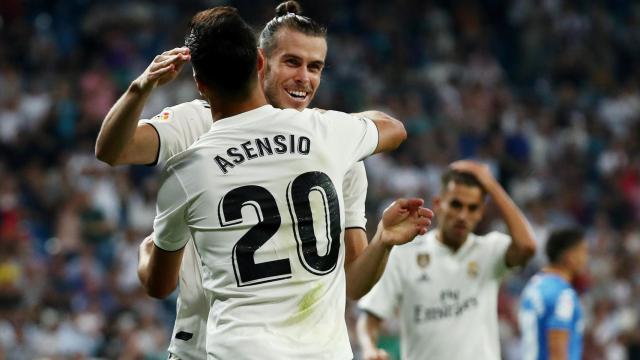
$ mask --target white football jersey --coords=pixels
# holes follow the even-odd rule
[[[200,266],[192,266],[201,262],[193,245],[187,245],[183,257],[183,265],[180,270],[180,290],[177,302],[176,319],[168,351],[181,360],[202,359],[205,353],[205,341],[206,337],[204,331],[209,309],[209,300],[202,289]],[[156,164],[162,166],[173,156],[185,150],[202,135],[209,131],[213,122],[210,107],[206,101],[197,99],[192,101],[166,108],[159,114],[150,119],[142,119],[139,123],[145,123],[154,127],[159,137],[159,150]],[[343,182],[343,191],[345,210],[345,227],[366,229],[365,203],[368,183],[364,163],[360,160],[347,173]],[[188,293],[181,290],[189,289]]]
[[[183,103],[170,107],[166,108],[159,114],[150,119],[141,119],[138,124],[144,123],[153,126],[158,134],[159,140],[159,148],[157,156],[156,164],[161,166],[165,164],[168,159],[177,154],[185,150],[192,144],[202,135],[209,131],[213,122],[210,106],[206,101],[197,99],[190,102]]]
[[[496,232],[481,236],[471,234],[459,250],[454,253],[436,238],[437,229],[416,238],[413,242],[394,248],[390,255],[387,266],[380,280],[359,303],[360,308],[382,319],[393,317],[399,309],[402,360],[430,359],[435,360],[468,359],[500,360],[497,307],[497,300],[500,281],[508,272],[505,260],[505,252],[512,240],[508,235]]]
[[[192,238],[201,257],[203,286],[211,295],[212,302],[207,323],[207,354],[213,359],[351,359],[352,355],[344,319],[345,290],[343,229],[345,224],[342,185],[345,174],[356,162],[371,154],[377,145],[378,133],[372,121],[332,111],[323,114],[314,110],[280,110],[267,105],[251,111],[215,122],[208,133],[204,135],[186,151],[170,159],[163,172],[158,198],[158,214],[154,222],[156,246],[168,251],[180,249]]]

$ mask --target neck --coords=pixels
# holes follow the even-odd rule
[[[444,229],[438,229],[437,235],[436,237],[438,241],[439,241],[447,247],[453,252],[457,252],[464,243],[466,240],[465,238],[463,241],[457,242],[453,241],[447,237],[446,236],[443,230]]]
[[[562,278],[567,282],[571,282],[573,278],[571,271],[563,267],[556,265],[551,265],[546,266],[542,270],[543,272],[548,273],[554,274]]]
[[[214,96],[210,99],[208,99],[210,104],[214,122],[221,119],[237,115],[260,107],[268,104],[263,92],[257,86],[251,93],[249,97],[236,101],[215,101],[216,97]]]

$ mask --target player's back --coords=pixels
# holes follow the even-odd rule
[[[569,334],[568,353],[571,360],[577,360],[581,358],[583,324],[582,311],[578,296],[573,288],[565,280],[554,274],[538,273],[530,280],[522,293],[519,311],[519,320],[522,336],[522,347],[523,359],[549,359],[548,346],[548,331],[553,329],[558,330],[566,330]]]
[[[377,131],[370,121],[354,119],[343,113],[273,109],[270,105],[243,114],[220,120],[187,151],[170,160],[167,167],[179,180],[187,203],[186,220],[203,263],[203,286],[214,298],[208,320],[207,348],[211,358],[320,358],[335,359],[352,358],[344,318],[345,293],[343,236],[342,231],[344,215],[341,184],[345,173],[355,162],[372,153],[377,143]]]

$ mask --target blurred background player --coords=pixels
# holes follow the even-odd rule
[[[192,240],[202,261],[203,288],[213,295],[207,325],[206,349],[209,358],[255,359],[312,358],[352,359],[344,314],[346,296],[342,231],[344,227],[341,188],[336,188],[352,164],[373,153],[395,149],[407,137],[403,125],[397,120],[367,120],[336,112],[281,110],[268,105],[256,72],[264,66],[264,57],[257,50],[253,32],[232,7],[219,7],[200,12],[193,17],[186,43],[191,52],[195,79],[199,90],[212,106],[213,126],[184,152],[170,159],[163,171],[158,197],[158,213],[154,222],[155,238],[142,244],[149,247],[148,257],[141,251],[140,277],[148,293],[159,298],[169,295],[177,284],[184,246]],[[402,244],[425,232],[433,213],[421,207],[422,200],[398,200],[386,213],[376,235],[383,242]]]
[[[208,131],[212,122],[210,106],[206,101],[196,100],[167,108],[152,119],[139,121],[140,115],[147,100],[155,88],[171,82],[190,58],[189,49],[184,47],[174,49],[157,56],[144,73],[137,78],[106,116],[96,142],[96,157],[112,165],[125,164],[164,164],[170,157],[184,150],[200,136]],[[258,74],[268,100],[275,107],[305,109],[314,97],[320,82],[327,51],[326,29],[311,19],[300,15],[301,9],[296,1],[280,3],[276,10],[276,16],[266,24],[260,35],[260,48],[266,59],[265,69]],[[353,299],[357,299],[367,292],[379,277],[385,266],[390,247],[386,244],[373,243],[364,253],[367,246],[365,206],[367,187],[366,173],[362,162],[358,162],[348,173],[343,184],[344,200],[346,205],[345,266],[347,277],[347,295]],[[206,317],[209,300],[203,297],[201,289],[197,253],[190,243],[186,245],[184,260],[184,274],[181,278],[181,292],[178,299],[176,320],[169,349],[172,355],[183,359],[197,357],[203,347]],[[390,118],[386,114],[376,111],[366,111],[354,115],[378,119]]]
[[[582,360],[584,325],[584,315],[581,303],[576,290],[572,287],[572,283],[579,275],[584,274],[588,259],[588,246],[583,232],[575,227],[555,231],[549,236],[545,250],[549,263],[540,272],[530,279],[522,294],[518,316],[522,338],[522,347],[521,352],[523,360]]]
[[[493,176],[487,166],[473,161],[455,161],[442,176],[440,195],[433,200],[438,227],[404,247],[395,248],[391,253],[387,267],[380,280],[359,303],[362,311],[358,321],[358,335],[364,360],[387,359],[389,354],[376,347],[382,320],[392,318],[399,308],[401,352],[403,360],[438,359],[501,359],[498,331],[497,299],[500,282],[511,268],[524,265],[535,253],[535,242],[528,221]],[[484,215],[486,194],[496,204],[511,235],[494,232],[481,236],[472,233]]]

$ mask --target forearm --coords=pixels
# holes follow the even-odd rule
[[[121,159],[123,152],[129,143],[133,140],[135,132],[145,104],[148,98],[151,93],[151,89],[139,87],[138,82],[134,81],[125,92],[112,107],[106,116],[103,122],[96,141],[95,152],[97,158],[111,165],[116,165],[122,163]]]
[[[536,248],[535,238],[531,227],[528,221],[522,212],[497,181],[493,181],[489,184],[485,184],[485,188],[498,208],[511,236],[512,240],[507,256],[507,262],[509,266],[523,265],[535,254]]]
[[[352,113],[353,116],[367,118],[373,121],[378,129],[379,133],[379,139],[378,146],[375,151],[375,153],[382,152],[386,152],[394,150],[407,138],[407,133],[402,122],[383,112],[375,110],[368,110],[358,113]]]
[[[566,350],[565,352],[555,352],[549,353],[549,360],[568,360],[568,355],[566,354]]]
[[[561,330],[551,330],[547,332],[548,346],[549,360],[568,360],[568,344],[569,336],[567,331]]]
[[[373,120],[380,120],[392,118],[390,116],[383,112],[375,110],[367,110],[360,112],[350,114],[356,117],[361,117],[367,118]]]
[[[371,242],[360,255],[355,258],[345,269],[346,273],[347,291],[347,296],[351,299],[357,300],[369,292],[382,275],[386,266],[391,247],[383,244],[380,238],[380,229],[374,237]]]
[[[361,347],[363,351],[372,351],[376,349],[379,335],[381,320],[376,318],[369,314],[364,311],[359,317],[357,322],[356,331],[358,340]]]
[[[142,242],[139,248],[138,276],[147,294],[152,297],[162,299],[166,297],[174,291],[178,284],[179,272],[184,248],[174,251],[168,251],[158,248],[153,241],[153,234]]]
[[[138,277],[142,285],[148,293],[149,269],[149,264],[153,245],[153,241],[151,235],[143,240],[139,247],[138,258],[138,267],[137,269]]]

